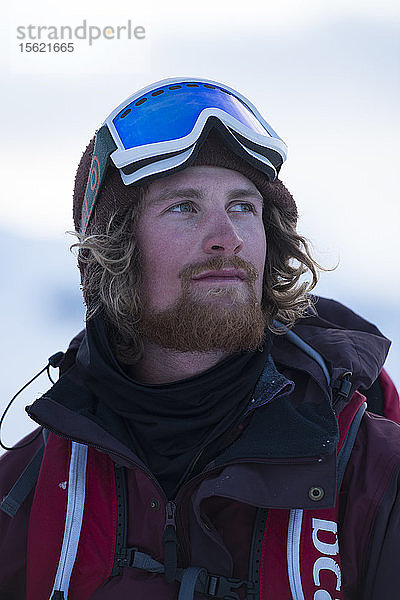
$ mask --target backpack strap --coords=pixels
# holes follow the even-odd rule
[[[88,446],[72,441],[68,483],[68,498],[64,529],[64,533],[60,555],[52,591],[50,596],[51,600],[55,600],[67,598],[70,585],[70,580],[77,556],[82,526],[86,492],[86,481],[87,459]]]
[[[339,405],[342,403],[341,409],[346,404],[352,388],[351,380],[349,382],[349,378],[352,374],[351,370],[346,372],[334,383],[331,382],[331,375],[326,363],[322,355],[292,330],[288,329],[285,325],[274,319],[274,325],[282,330],[288,340],[299,348],[316,362],[320,367],[332,392],[336,392],[336,398],[334,397],[332,401],[332,407],[337,416],[339,412]]]
[[[27,546],[26,590],[28,599],[59,600],[70,597],[88,598],[107,581],[111,573],[116,542],[116,494],[113,462],[108,455],[84,444],[68,440],[52,434],[47,443],[30,513]]]
[[[116,576],[121,574],[126,558],[127,537],[128,529],[128,511],[127,494],[128,494],[125,468],[114,463],[114,469],[116,492],[116,538],[114,559],[111,576]]]
[[[185,569],[180,586],[178,600],[192,600],[194,597],[194,593],[196,588],[196,584],[198,580],[205,580],[207,576],[207,572],[204,568],[196,567],[190,567]]]
[[[12,518],[14,517],[25,500],[37,483],[43,457],[45,447],[49,434],[48,430],[44,429],[42,431],[44,442],[28,464],[8,494],[5,496],[0,504],[0,510]]]
[[[200,593],[212,598],[231,600],[240,600],[241,596],[235,590],[245,585],[249,588],[249,582],[242,580],[211,574],[204,568],[191,566],[186,568],[176,568],[175,581],[180,582],[178,600],[193,600],[196,592]],[[165,565],[137,548],[125,548],[119,559],[119,566],[136,568],[148,572],[161,574],[165,573]]]
[[[367,403],[365,401],[359,408],[355,415],[347,433],[345,440],[338,454],[337,461],[337,479],[338,491],[340,491],[348,461],[350,457],[355,441],[361,422],[363,416],[367,407]]]
[[[318,363],[322,370],[329,385],[331,381],[331,376],[325,361],[320,353],[318,352],[311,346],[296,334],[294,331],[287,329],[285,335],[288,340],[298,347],[312,358]],[[274,324],[282,328],[286,327],[278,321],[274,321]]]

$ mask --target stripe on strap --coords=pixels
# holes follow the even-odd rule
[[[288,573],[290,588],[293,600],[305,600],[302,586],[300,570],[300,542],[303,517],[303,509],[290,509],[287,542],[287,557]]]
[[[71,575],[76,559],[82,526],[85,498],[86,486],[87,446],[83,444],[72,442],[68,484],[68,496],[66,518],[62,545],[59,562],[53,588],[50,597],[51,599],[59,597],[63,593],[63,598],[67,600]]]

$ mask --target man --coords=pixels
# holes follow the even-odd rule
[[[379,600],[398,597],[400,576],[398,568],[400,503],[398,498],[400,444],[398,396],[382,367],[389,344],[376,328],[336,302],[313,298],[308,294],[317,281],[318,266],[309,253],[306,241],[296,232],[297,210],[293,198],[276,176],[286,156],[286,145],[243,95],[207,80],[174,79],[157,83],[137,93],[112,112],[85,151],[78,168],[73,196],[83,293],[87,309],[87,327],[72,342],[60,364],[60,380],[27,411],[44,429],[47,445],[36,433],[30,444],[3,456],[0,562],[1,598],[100,600],[112,598],[178,599],[211,598],[266,600],[307,599]],[[386,414],[390,420],[365,411],[365,394],[372,410]],[[308,284],[299,278],[308,271],[312,278]]]

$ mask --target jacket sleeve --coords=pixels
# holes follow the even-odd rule
[[[367,562],[366,577],[363,600],[381,600],[385,598],[398,598],[400,593],[400,565],[399,561],[400,553],[400,465],[395,470],[391,481],[377,512],[373,530],[371,534],[370,543],[367,555]]]
[[[400,547],[400,426],[392,421],[366,411],[363,418],[345,474],[340,497],[339,539],[343,578],[343,600],[380,600],[399,597],[400,583],[400,569],[399,565]]]
[[[399,596],[400,584],[399,560],[400,554],[400,464],[394,467],[392,477],[376,513],[376,517],[368,549],[366,582],[364,590],[364,595],[367,600],[376,600],[382,598]],[[400,408],[399,395],[390,377],[383,368],[379,378],[384,398],[384,413],[387,418],[400,424]]]
[[[379,380],[382,390],[383,394],[384,410],[384,416],[389,419],[394,421],[400,425],[400,405],[399,394],[392,380],[387,372],[383,368],[379,376]]]
[[[26,562],[29,517],[34,491],[32,490],[14,517],[10,517],[0,509],[0,600],[25,600]],[[43,439],[41,435],[24,449],[10,450],[0,457],[0,501],[7,495],[24,470],[43,443]],[[25,442],[33,438],[38,431],[37,430],[21,441]]]

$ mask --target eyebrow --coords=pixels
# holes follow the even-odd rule
[[[167,190],[159,195],[159,196],[152,201],[152,205],[159,205],[166,201],[179,198],[182,199],[202,199],[204,193],[197,188],[184,188],[180,189],[175,189]],[[238,188],[229,192],[228,197],[229,200],[233,200],[243,198],[259,198],[263,203],[263,198],[260,192],[251,188]]]

